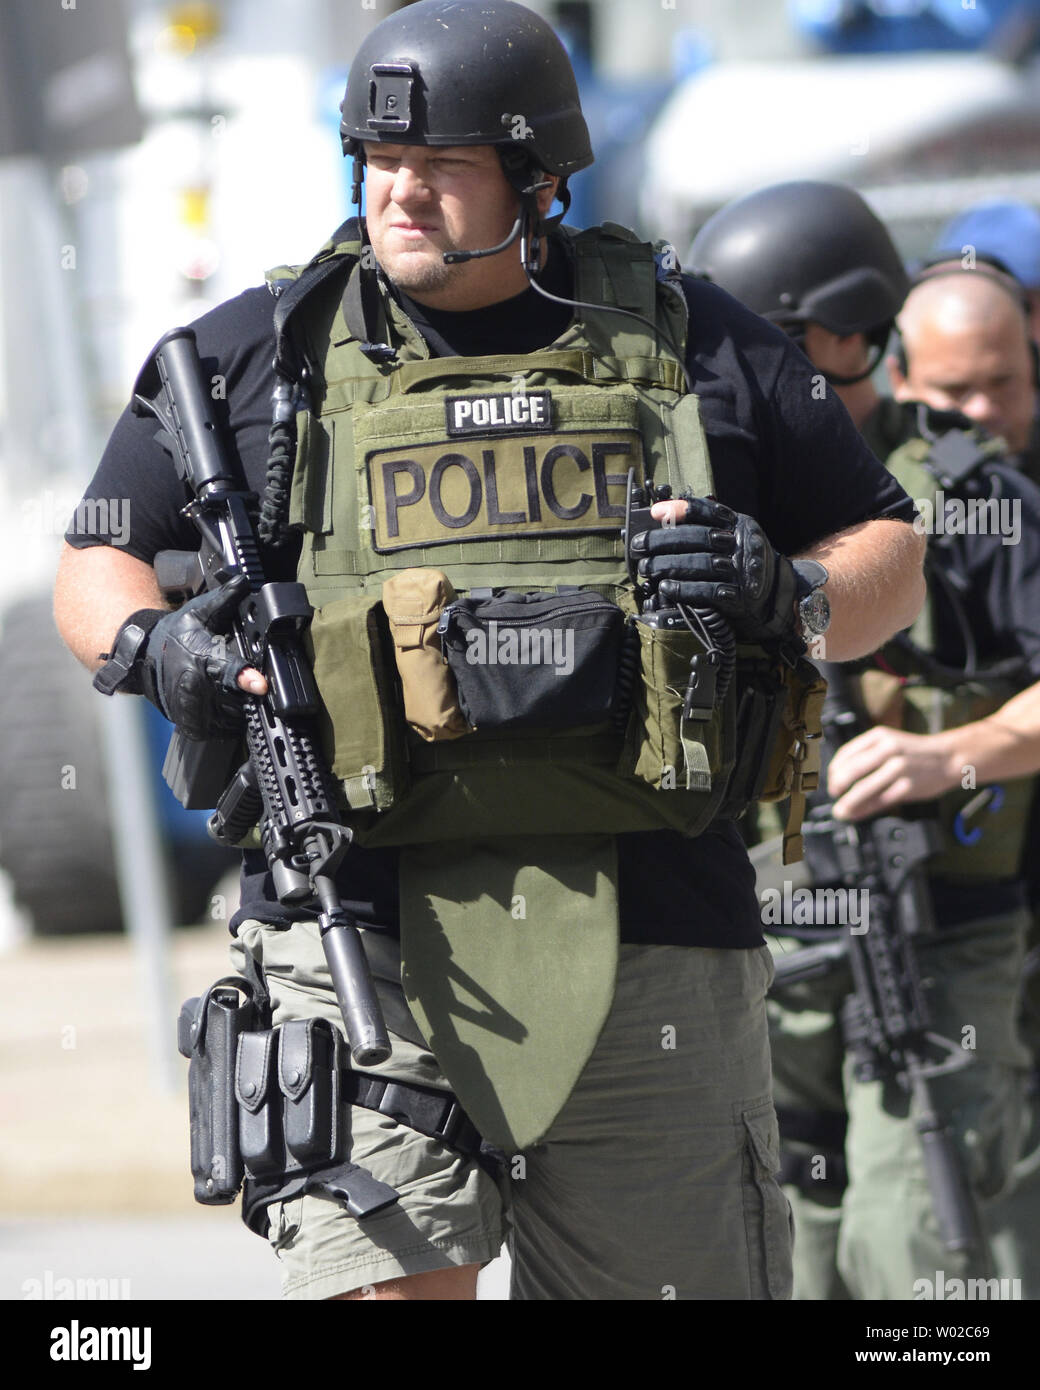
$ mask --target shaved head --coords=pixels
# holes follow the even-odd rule
[[[908,364],[905,373],[894,362],[889,365],[896,399],[921,401],[938,409],[958,410],[989,433],[1003,437],[1011,451],[1023,450],[1030,439],[1036,396],[1027,314],[1013,281],[1005,284],[988,272],[957,270],[928,276],[912,289],[897,320]]]
[[[990,332],[996,333],[1015,328],[1023,335],[1027,328],[1024,311],[1011,288],[1007,288],[988,274],[960,271],[927,278],[911,290],[898,317],[898,323],[909,355],[922,328],[950,336]]]

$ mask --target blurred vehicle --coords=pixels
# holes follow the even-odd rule
[[[83,670],[58,636],[51,614],[51,592],[44,590],[12,602],[0,618],[0,777],[0,867],[8,874],[15,902],[29,914],[34,933],[42,935],[119,930],[122,924],[100,718],[101,704]],[[191,924],[207,916],[210,897],[217,880],[235,866],[235,857],[209,839],[205,830],[206,813],[183,811],[161,779],[160,770],[171,726],[142,700],[153,761],[152,781],[165,847],[175,921]]]
[[[821,46],[835,53],[928,50],[970,50],[988,44],[1018,39],[1024,27],[1037,21],[1040,11],[1038,0],[836,0],[788,0],[789,13],[795,28]]]
[[[661,111],[647,138],[640,204],[642,224],[675,242],[681,259],[697,230],[712,212],[735,197],[779,181],[808,178],[847,183],[859,190],[889,227],[906,257],[923,256],[943,222],[963,208],[986,198],[1011,197],[1040,204],[1040,62],[1035,58],[1017,67],[988,54],[932,54],[844,57],[776,63],[731,62],[707,68],[678,87]]]
[[[127,6],[119,0],[101,0],[73,22],[63,8],[10,0],[0,58],[0,505],[0,861],[11,895],[39,934],[120,929],[123,919],[117,880],[108,778],[112,751],[104,736],[101,699],[59,637],[51,613],[51,593],[61,536],[98,456],[104,429],[121,407],[128,377],[117,345],[128,299],[115,284],[123,245],[117,231],[122,203],[117,170],[133,162],[147,124],[137,99],[127,34]],[[150,777],[176,917],[191,922],[203,916],[214,882],[235,860],[206,837],[204,814],[183,812],[158,775],[169,726],[149,708],[146,727],[154,752]],[[136,863],[143,859],[139,842],[128,851]]]

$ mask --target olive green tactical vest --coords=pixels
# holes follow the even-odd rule
[[[449,742],[425,742],[406,726],[381,604],[382,582],[414,566],[442,571],[460,595],[475,589],[551,590],[560,584],[595,590],[631,614],[635,607],[621,540],[627,473],[703,497],[714,489],[697,397],[686,392],[681,364],[667,341],[685,351],[687,310],[678,280],[658,279],[653,247],[610,224],[584,232],[567,229],[577,300],[631,309],[660,326],[660,347],[650,329],[623,315],[584,310],[548,349],[514,356],[431,358],[427,345],[394,301],[383,293],[380,304],[397,361],[372,361],[351,333],[342,304],[307,301],[293,329],[313,371],[310,412],[301,413],[289,521],[304,532],[299,576],[316,611],[311,628],[315,672],[325,705],[324,739],[359,841],[370,845],[419,843],[478,835],[614,833],[667,827],[699,834],[719,810],[735,756],[735,680],[710,719],[698,723],[681,717],[691,655],[704,649],[693,635],[640,628],[641,669],[636,678],[635,712],[624,735],[604,725],[555,733],[475,731]],[[365,275],[357,241],[319,252],[352,262],[351,278]]]
[[[946,848],[928,864],[930,875],[951,879],[1008,878],[1018,876],[1035,780],[1030,777],[1011,779],[992,789],[972,786],[971,774],[966,771],[967,787],[953,789],[938,799],[936,806]],[[998,710],[1018,688],[1007,681],[966,680],[940,686],[914,667],[904,648],[889,644],[880,651],[882,670],[859,677],[862,704],[878,722],[896,724],[912,733],[931,734],[966,725]],[[913,439],[900,446],[887,461],[888,469],[914,501],[929,503],[932,516],[942,507],[941,486],[926,463],[931,445],[924,439]],[[935,651],[934,607],[930,584],[924,605],[908,634],[914,645],[928,654]],[[1002,457],[1003,449],[994,445],[994,457]]]

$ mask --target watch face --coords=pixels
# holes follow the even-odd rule
[[[799,609],[804,630],[808,634],[814,636],[824,633],[829,626],[831,615],[829,600],[822,590],[816,590],[802,601]]]

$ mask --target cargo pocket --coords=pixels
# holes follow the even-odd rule
[[[361,593],[331,602],[315,612],[309,631],[316,682],[325,703],[321,721],[322,745],[351,810],[373,807],[383,811],[404,793],[408,783],[402,698],[393,658],[389,653],[389,634],[380,599],[370,593]]]
[[[639,640],[640,677],[635,682],[633,714],[629,724],[625,755],[619,771],[643,781],[658,790],[712,791],[715,776],[723,771],[722,702],[709,711],[686,707],[693,657],[706,661],[704,644],[685,627],[665,630],[638,621],[635,625]]]
[[[755,1300],[785,1300],[792,1298],[793,1284],[792,1256],[793,1222],[790,1205],[777,1180],[779,1169],[779,1132],[772,1101],[767,1100],[741,1111],[744,1145],[743,1200],[748,1259],[749,1297]]]

